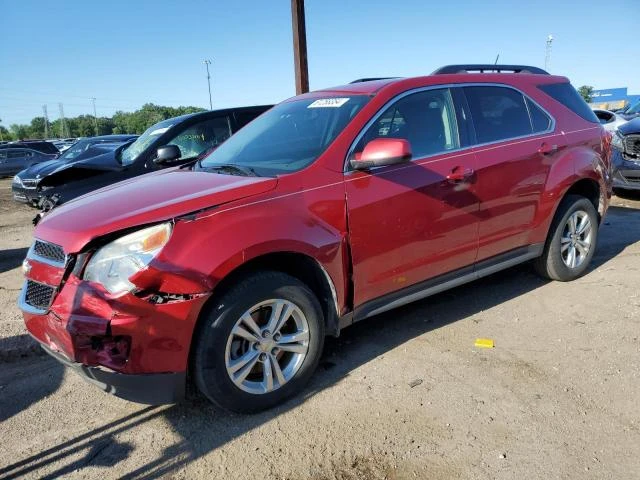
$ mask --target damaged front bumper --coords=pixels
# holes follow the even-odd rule
[[[19,301],[29,333],[54,357],[103,390],[125,399],[146,404],[173,403],[183,398],[191,339],[198,315],[209,294],[205,293],[167,297],[162,303],[158,303],[158,295],[137,296],[129,293],[114,297],[99,285],[82,280],[71,274],[62,283],[60,274],[47,265],[30,259],[30,268]],[[33,307],[46,292],[44,286],[62,284],[59,290],[55,288],[50,305],[45,307]]]
[[[100,367],[93,367],[72,361],[60,353],[41,343],[41,347],[50,355],[64,365],[70,368],[80,375],[84,380],[113,395],[134,402],[152,405],[167,404],[179,402],[184,396],[186,385],[186,372],[146,374],[123,374]]]
[[[640,158],[635,158],[622,153],[617,149],[613,149],[612,157],[613,175],[613,188],[623,190],[640,190]]]

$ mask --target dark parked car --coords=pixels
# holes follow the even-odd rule
[[[613,165],[613,186],[616,193],[624,196],[625,191],[633,190],[637,191],[640,190],[640,118],[636,118],[620,126],[614,136],[612,141],[613,149],[612,161]]]
[[[14,175],[20,171],[32,165],[51,160],[56,158],[57,154],[46,154],[36,150],[22,147],[20,148],[0,149],[0,177],[9,176]]]
[[[41,179],[37,187],[37,192],[40,197],[39,205],[45,212],[55,206],[102,187],[161,168],[178,165],[192,161],[205,152],[219,145],[239,129],[259,115],[271,108],[271,106],[250,106],[189,114],[161,121],[148,129],[132,144],[92,158],[71,163]],[[158,147],[170,146],[162,157],[158,157]],[[167,156],[170,151],[174,154]]]
[[[39,182],[48,175],[71,163],[96,156],[115,149],[120,146],[136,139],[137,135],[126,134],[128,135],[108,135],[86,138],[79,141],[74,144],[55,160],[36,164],[18,173],[14,178],[12,185],[13,197],[16,201],[37,207],[39,198],[36,188]]]
[[[640,117],[640,101],[637,101],[636,103],[628,105],[626,108],[620,111],[616,112],[618,116],[619,116],[626,120],[631,120]]]
[[[13,142],[2,145],[0,145],[0,149],[28,148],[45,154],[58,155],[61,153],[56,146],[52,143],[47,141],[37,140],[23,140],[25,141]]]

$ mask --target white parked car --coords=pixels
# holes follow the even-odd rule
[[[595,114],[602,124],[607,131],[613,132],[621,125],[628,121],[623,118],[615,113],[607,110],[597,109],[593,109]]]

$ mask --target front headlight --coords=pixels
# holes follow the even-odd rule
[[[612,141],[611,145],[615,148],[621,151],[624,151],[624,144],[623,139],[621,135],[617,130],[613,135]]]
[[[17,175],[15,175],[12,180],[12,185],[15,186],[19,187],[23,187],[23,184],[21,178]]]
[[[152,226],[124,236],[104,246],[95,252],[86,266],[83,279],[102,284],[110,293],[115,294],[130,291],[136,288],[130,281],[131,277],[148,266],[151,261],[161,250],[171,237],[172,223],[164,223],[159,225]]]

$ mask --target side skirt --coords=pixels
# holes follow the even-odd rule
[[[469,266],[439,276],[370,301],[360,306],[340,319],[340,329],[353,323],[390,310],[428,297],[444,291],[481,278],[536,258],[543,254],[544,242],[515,249]]]

